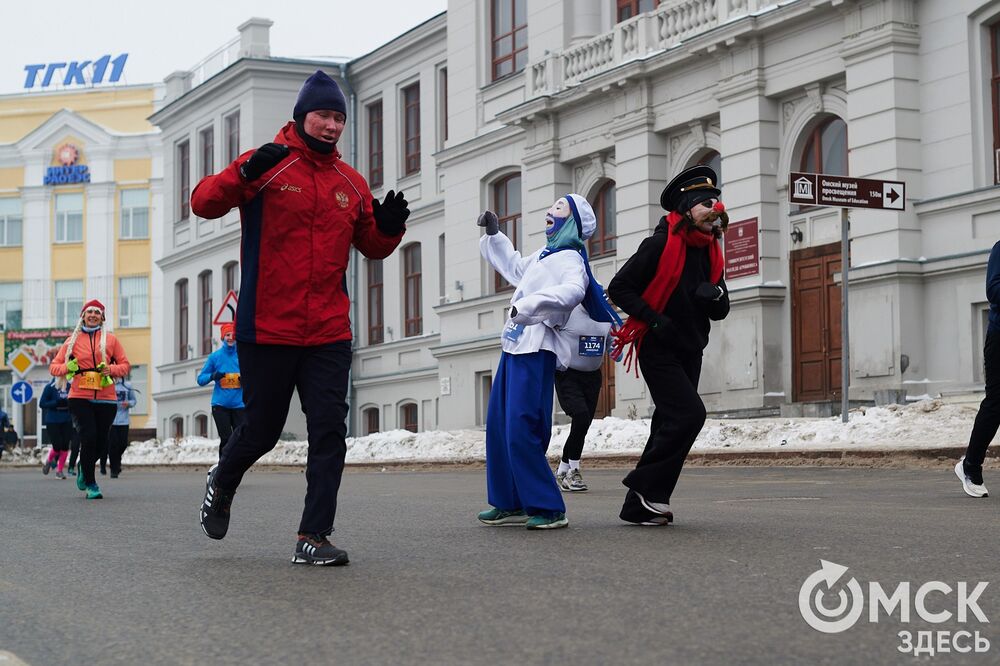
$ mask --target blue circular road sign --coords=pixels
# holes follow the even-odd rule
[[[24,404],[30,401],[33,396],[33,390],[30,384],[24,381],[20,381],[11,386],[11,394],[14,401],[20,404]]]

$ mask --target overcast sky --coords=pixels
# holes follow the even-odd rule
[[[357,57],[366,53],[446,9],[448,0],[414,0],[396,1],[374,0],[298,0],[167,0],[163,2],[105,0],[0,0],[4,6],[0,47],[0,94],[24,92],[26,64],[96,60],[107,53],[113,58],[128,52],[122,80],[128,83],[160,82],[168,73],[191,67],[237,34],[236,27],[252,16],[267,18],[275,22],[270,31],[271,55],[283,57],[339,56]],[[33,90],[42,90],[40,76]]]

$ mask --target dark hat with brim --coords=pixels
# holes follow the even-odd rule
[[[721,196],[721,190],[717,187],[718,179],[716,172],[710,167],[705,165],[697,165],[684,170],[672,179],[662,192],[660,198],[660,204],[663,209],[669,212],[685,213],[700,202]]]

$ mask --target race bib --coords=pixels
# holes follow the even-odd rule
[[[597,357],[604,356],[605,339],[603,336],[581,335],[579,338],[579,349],[578,353],[580,356]]]
[[[522,334],[524,330],[524,324],[517,324],[510,320],[505,328],[503,335],[504,339],[516,342]]]
[[[240,373],[226,373],[222,378],[220,382],[221,389],[236,389],[240,388]]]
[[[86,390],[101,390],[101,374],[97,372],[89,371],[77,374],[77,387]]]

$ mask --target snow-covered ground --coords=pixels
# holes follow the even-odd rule
[[[939,400],[926,400],[907,405],[892,405],[851,411],[849,424],[842,423],[840,417],[814,418],[709,419],[693,447],[698,452],[783,450],[798,451],[838,449],[896,449],[965,446],[977,411],[976,407],[943,403]],[[416,433],[397,430],[348,439],[347,463],[483,460],[485,454],[483,430],[431,431]],[[132,465],[207,464],[217,461],[219,441],[190,436],[181,440],[134,442],[126,451],[123,462]],[[639,454],[648,436],[649,420],[606,419],[594,421],[587,438],[584,456]],[[307,442],[279,442],[278,446],[261,460],[261,464],[300,465],[306,463]],[[18,449],[4,454],[3,463],[37,463],[47,451]],[[559,455],[569,431],[568,425],[554,427],[549,456]]]

